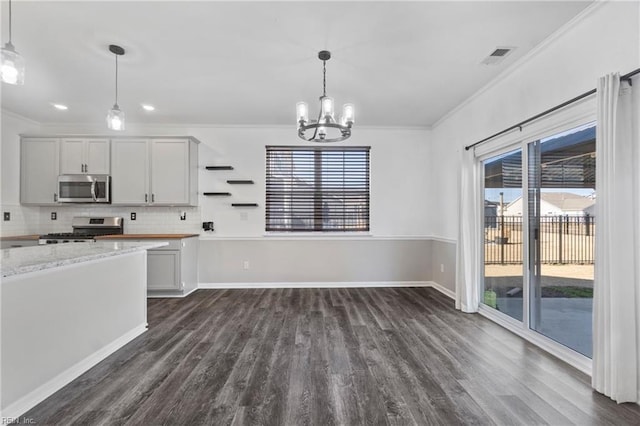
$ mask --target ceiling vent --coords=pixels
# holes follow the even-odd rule
[[[489,65],[495,65],[501,62],[515,50],[515,47],[496,47],[496,49],[487,57],[482,61],[482,64]]]

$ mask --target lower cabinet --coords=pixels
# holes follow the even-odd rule
[[[166,240],[168,245],[147,251],[147,297],[172,297],[185,295],[196,289],[198,284],[197,268],[199,240],[197,236],[187,238]],[[109,239],[109,241],[145,241],[145,239],[125,239],[121,240]],[[162,241],[154,237],[153,241]]]
[[[181,254],[180,250],[149,250],[147,256],[147,290],[182,290],[185,283],[181,278]]]

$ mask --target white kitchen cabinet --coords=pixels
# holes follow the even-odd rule
[[[181,279],[181,255],[180,250],[149,250],[147,256],[147,291],[166,290],[171,290],[181,291],[183,283]]]
[[[59,140],[56,138],[21,138],[20,203],[25,204],[48,205],[57,203],[57,179],[59,172]]]
[[[112,140],[112,204],[129,205],[171,206],[180,205],[197,205],[197,142],[192,138],[140,138],[130,139]]]
[[[110,160],[109,139],[77,138],[63,138],[60,143],[60,174],[110,174]]]
[[[113,139],[111,145],[111,156],[112,160],[111,179],[112,204],[131,205],[144,205],[150,202],[149,179],[149,139]]]
[[[147,250],[147,297],[159,297],[182,296],[190,293],[196,289],[198,284],[198,256],[199,240],[197,235],[183,238],[174,238],[166,240],[168,245],[161,247]],[[156,238],[144,239],[146,238],[124,239],[108,237],[107,241],[146,242],[152,241],[159,242],[164,240]]]

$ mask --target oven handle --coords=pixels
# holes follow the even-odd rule
[[[91,192],[94,203],[95,202],[97,201],[96,189],[97,185],[96,186],[97,180],[98,179],[93,179],[91,186]]]

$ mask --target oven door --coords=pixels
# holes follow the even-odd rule
[[[58,201],[62,203],[110,203],[110,176],[106,175],[60,175],[58,178]]]

